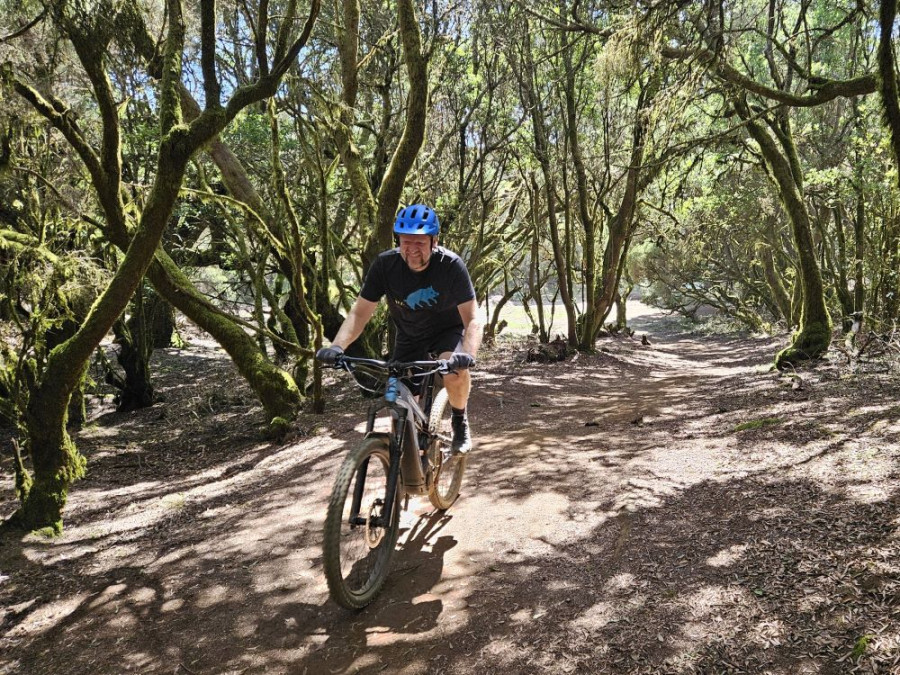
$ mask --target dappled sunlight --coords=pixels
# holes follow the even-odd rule
[[[200,672],[508,672],[712,672],[710,664],[734,662],[749,672],[794,672],[771,665],[802,650],[812,669],[848,653],[863,632],[873,634],[870,653],[884,655],[897,648],[897,631],[887,622],[900,571],[898,460],[890,408],[875,400],[853,420],[879,432],[878,443],[858,438],[835,417],[823,420],[806,400],[766,373],[740,390],[752,403],[733,403],[739,383],[716,379],[704,364],[715,361],[716,373],[757,368],[767,355],[729,352],[728,343],[682,353],[671,372],[660,366],[661,351],[688,347],[654,343],[653,347],[581,358],[567,370],[524,366],[516,373],[478,373],[470,412],[476,439],[459,500],[447,513],[435,512],[426,498],[412,499],[401,517],[401,536],[383,593],[365,610],[347,613],[329,600],[322,572],[321,528],[334,476],[347,450],[359,441],[364,402],[328,415],[327,432],[279,447],[253,441],[231,454],[210,445],[192,466],[173,465],[153,480],[153,465],[128,487],[114,482],[116,463],[159,462],[148,449],[135,444],[93,452],[102,473],[73,490],[65,535],[55,541],[15,540],[6,553],[31,574],[65,574],[70,593],[56,601],[33,596],[29,586],[19,586],[22,601],[0,611],[12,639],[23,645],[90,635],[98,648],[121,656],[122,667],[146,672],[180,668]],[[841,640],[822,646],[806,627],[824,621]],[[90,654],[71,645],[74,672],[90,672]],[[738,424],[770,417],[785,422],[737,432]],[[874,491],[863,479],[874,472],[883,487]],[[856,566],[861,552],[879,565]],[[869,598],[850,610],[844,598]]]
[[[840,481],[829,489],[841,493],[849,499],[865,503],[884,501],[900,491],[900,483],[891,484],[890,477],[895,474],[900,466],[900,449],[896,446],[882,446],[867,442],[848,440],[812,464],[795,466],[790,472],[797,477],[818,480],[837,474],[841,476]],[[880,484],[872,485],[873,477]]]
[[[896,415],[900,410],[895,402],[885,402],[884,404],[876,405],[859,406],[847,412],[848,417],[863,417],[871,415],[877,415],[887,413],[894,413],[889,416],[894,418],[893,423],[889,420],[878,420],[885,426],[893,426],[900,427],[900,421],[896,420]],[[838,402],[840,399],[835,398]]]
[[[101,530],[90,524],[69,526],[63,538],[53,544],[64,552],[69,544],[81,541],[88,542],[113,536],[138,536],[148,527],[156,525],[164,527],[167,522],[189,516],[210,519],[203,505],[222,499],[232,503],[234,494],[265,481],[267,475],[285,472],[289,467],[296,466],[301,460],[295,448],[287,448],[262,458],[251,471],[246,469],[227,478],[228,469],[212,469],[199,476],[167,484],[149,484],[120,511],[121,515]],[[218,519],[246,511],[246,504],[216,506]],[[85,491],[86,506],[104,501],[104,494],[99,491]],[[341,445],[335,441],[333,444],[322,443],[313,457],[326,455]],[[142,556],[139,544],[135,543],[132,553],[146,564],[152,564],[152,559]],[[269,520],[265,514],[258,523],[248,518],[248,527],[252,529]],[[232,539],[226,550],[231,550],[237,539]],[[302,461],[311,461],[308,452]],[[140,499],[141,492],[147,497]]]
[[[57,629],[68,621],[73,613],[80,609],[90,596],[84,592],[49,601],[39,605],[28,603],[32,606],[20,606],[17,611],[28,611],[28,623],[22,623],[9,629],[9,636],[13,638],[37,637]]]
[[[746,544],[735,544],[724,550],[720,551],[706,560],[706,564],[715,567],[722,567],[734,565],[743,557],[748,548]]]
[[[526,542],[543,542],[538,545],[549,554],[553,552],[555,544],[566,540],[582,531],[583,526],[564,517],[569,507],[569,500],[562,495],[540,492],[527,497],[505,499],[500,503],[493,497],[481,494],[466,498],[469,507],[454,515],[453,529],[469,533],[461,547],[460,554],[469,556],[471,560],[490,564],[495,557],[521,546]]]
[[[667,497],[675,494],[686,486],[661,479],[656,480],[631,478],[627,482],[622,493],[617,498],[614,503],[615,510],[626,511],[634,511],[661,506]]]
[[[602,601],[596,604],[587,609],[582,615],[574,619],[570,622],[571,628],[576,629],[582,628],[588,630],[602,629],[612,622],[616,621],[623,612],[622,603]]]

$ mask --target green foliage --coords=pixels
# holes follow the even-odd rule
[[[0,347],[0,418],[6,423],[20,427],[31,390],[40,380],[50,350],[71,335],[74,329],[85,317],[108,274],[82,253],[61,251],[57,255],[36,240],[8,231],[0,233],[0,254],[6,262],[0,274],[0,314],[8,319],[4,326],[5,339]]]
[[[648,302],[695,319],[700,308],[715,309],[756,332],[781,318],[765,276],[757,247],[760,242],[778,240],[783,237],[784,225],[767,187],[761,180],[762,176],[744,171],[724,171],[714,182],[705,174],[690,175],[684,183],[684,195],[671,213],[675,219],[658,215],[654,220],[655,235],[640,241],[632,255],[638,266],[632,274],[649,280],[649,291],[644,298]],[[775,263],[786,284],[792,283],[793,271],[784,255]]]

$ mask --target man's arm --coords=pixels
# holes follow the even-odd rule
[[[478,311],[475,299],[469,301],[459,305],[458,309],[465,329],[462,346],[462,351],[474,357],[476,356],[482,340],[483,328],[482,322],[478,316]]]
[[[342,324],[331,345],[345,349],[357,339],[374,313],[378,303],[370,301],[358,296],[348,315]]]

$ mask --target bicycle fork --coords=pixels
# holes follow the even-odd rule
[[[374,517],[370,514],[361,514],[362,500],[370,457],[358,467],[354,488],[349,524],[356,526],[368,525],[373,528],[383,528],[391,523],[401,476],[401,462],[405,446],[409,445],[406,430],[412,426],[407,424],[408,412],[401,407],[396,413],[394,428],[389,437],[389,465],[386,488],[380,516]],[[369,414],[368,433],[374,428],[375,410]],[[414,456],[416,467],[421,477],[421,467],[418,461],[418,457]],[[411,447],[417,448],[418,443],[414,443]]]

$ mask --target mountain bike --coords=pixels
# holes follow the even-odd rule
[[[324,569],[331,597],[344,608],[359,609],[371,603],[384,585],[399,534],[400,508],[406,508],[410,496],[427,495],[433,506],[440,510],[447,510],[458,497],[468,455],[451,453],[450,407],[446,390],[442,385],[442,375],[452,372],[444,360],[392,362],[341,355],[333,366],[347,370],[362,389],[377,395],[369,407],[365,439],[343,460],[333,487],[325,521],[323,541]],[[389,432],[374,431],[376,419],[387,409],[391,425]],[[420,391],[419,400],[409,387],[418,381]]]

